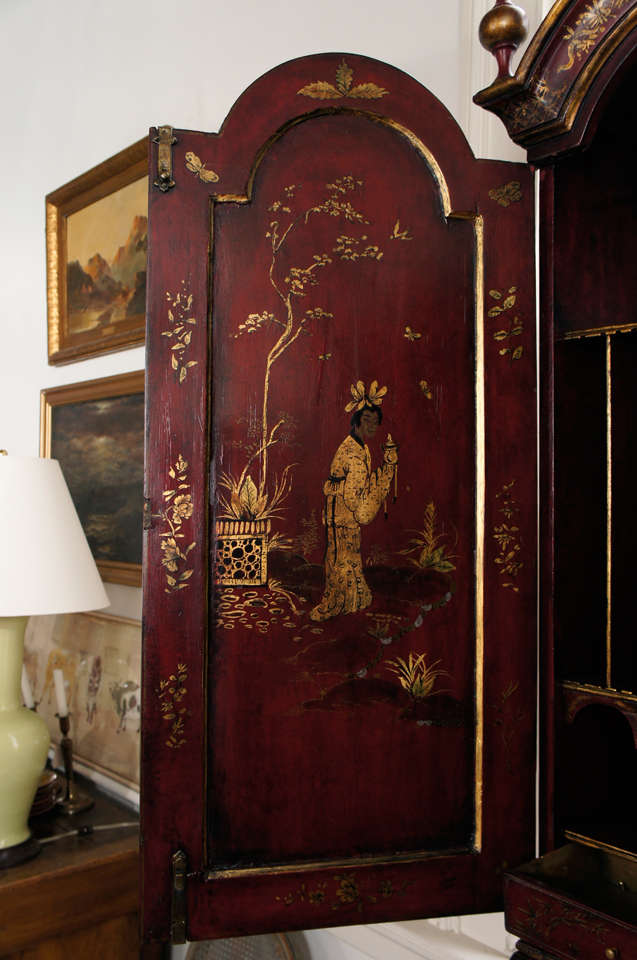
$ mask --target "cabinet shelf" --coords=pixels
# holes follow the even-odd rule
[[[559,685],[563,721],[558,781],[562,804],[560,827],[566,839],[629,855],[637,855],[637,831],[634,821],[634,798],[637,787],[637,698],[635,694],[587,684],[566,682]]]

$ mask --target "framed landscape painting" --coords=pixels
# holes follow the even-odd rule
[[[147,137],[46,196],[48,317],[48,356],[50,364],[62,364],[138,345],[144,342],[147,236]]]
[[[106,581],[136,586],[141,586],[144,440],[144,371],[136,372],[43,390],[41,394],[41,425],[40,454],[58,460],[102,577]]]

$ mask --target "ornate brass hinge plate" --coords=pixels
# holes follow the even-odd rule
[[[187,861],[186,853],[182,850],[178,850],[171,857],[172,890],[171,903],[171,943],[176,944],[182,944],[186,942],[187,915],[186,895]]]
[[[166,192],[175,186],[175,182],[172,178],[172,147],[177,142],[177,138],[173,134],[173,128],[168,125],[163,125],[158,128],[158,136],[152,141],[158,144],[157,165],[157,177],[152,184],[163,192]]]

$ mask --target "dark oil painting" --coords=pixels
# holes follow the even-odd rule
[[[61,405],[52,409],[51,456],[59,461],[96,562],[142,564],[142,544],[144,394],[140,393]]]

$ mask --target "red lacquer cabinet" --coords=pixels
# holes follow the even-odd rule
[[[520,937],[517,956],[537,960],[619,959],[637,957],[637,842],[635,810],[637,779],[637,686],[632,572],[635,535],[635,433],[637,337],[634,223],[637,212],[635,101],[637,93],[637,5],[629,0],[556,3],[526,53],[514,78],[503,76],[474,99],[499,115],[538,171],[540,275],[540,486],[541,842],[545,855],[505,876],[505,917],[508,929]]]
[[[515,80],[500,80],[481,95],[515,129],[530,129],[530,160],[541,165],[541,394],[537,394],[533,168],[475,159],[451,115],[421,84],[384,63],[344,53],[293,60],[260,78],[239,98],[218,134],[161,127],[152,131],[149,238],[142,800],[144,928],[146,940],[184,940],[501,909],[504,874],[534,855],[538,562],[541,576],[542,822],[547,850],[569,833],[615,845],[614,822],[630,826],[635,747],[621,724],[634,725],[630,630],[631,472],[632,249],[626,197],[635,186],[617,157],[634,132],[628,129],[629,95],[618,93],[606,121],[597,122],[620,67],[618,28],[629,48],[631,3],[606,3],[611,52],[598,58],[563,39],[590,5],[569,2],[546,21]],[[559,102],[547,65],[559,50],[574,62]],[[595,152],[594,129],[614,129],[623,115],[616,153]],[[587,155],[600,182],[618,184],[611,196],[587,189]],[[519,907],[552,929],[560,927],[531,899]],[[521,956],[542,956],[540,940],[530,937]],[[558,947],[556,958],[589,956]],[[612,232],[612,253],[599,253]]]

